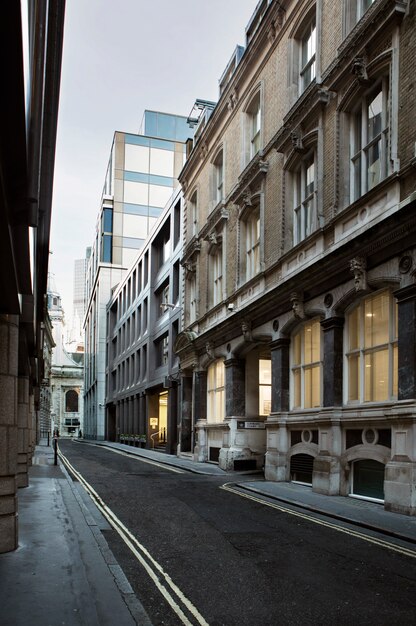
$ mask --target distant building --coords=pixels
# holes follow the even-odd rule
[[[51,419],[51,431],[59,430],[60,436],[78,436],[80,429],[82,432],[83,412],[83,353],[68,353],[64,346],[64,314],[61,303],[61,298],[54,284],[54,279],[50,278],[48,293],[48,308],[52,326],[52,332],[55,345],[52,352],[52,358],[50,379],[51,397],[50,403]]]
[[[133,445],[144,444],[148,447],[176,454],[178,441],[179,389],[180,378],[177,358],[173,351],[173,345],[179,332],[182,309],[180,302],[180,288],[182,269],[179,262],[182,249],[182,194],[178,191],[167,206],[132,266],[114,291],[107,308],[107,350],[108,360],[106,370],[106,438]]]
[[[82,259],[76,259],[74,262],[73,287],[73,303],[71,328],[68,333],[67,348],[70,352],[84,352],[84,338],[83,323],[86,307],[86,296],[87,298],[86,285],[87,268],[92,249],[89,246],[86,250],[86,256]]]
[[[44,365],[43,376],[40,389],[39,410],[38,433],[38,437],[46,437],[52,432],[51,417],[51,381],[52,359],[52,351],[55,346],[53,338],[53,332],[51,320],[48,313],[45,317],[43,325],[44,335],[43,357]]]
[[[85,437],[102,440],[105,436],[105,422],[106,306],[111,297],[112,291],[122,280],[126,272],[131,266],[178,184],[177,178],[185,160],[185,143],[191,132],[184,117],[152,111],[145,111],[142,127],[143,134],[115,133],[97,220],[96,235],[87,270],[87,304],[85,320]]]

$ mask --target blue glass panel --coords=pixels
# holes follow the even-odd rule
[[[123,247],[135,249],[140,249],[142,246],[145,240],[143,239],[131,238],[127,237],[123,237],[122,239],[122,243]]]
[[[173,178],[169,177],[165,177],[156,175],[150,175],[149,177],[149,181],[151,184],[155,184],[164,186],[173,187],[174,183]]]
[[[129,134],[125,134],[125,143],[133,144],[136,145],[140,145],[149,147],[150,143],[150,142],[149,138],[142,136]]]
[[[150,207],[149,205],[148,210],[148,212],[150,217],[159,217],[161,214],[163,210],[163,209],[156,207]]]
[[[157,136],[160,137],[172,139],[175,139],[175,116],[165,114],[161,113],[158,113],[158,119]]]
[[[152,111],[145,111],[145,129],[144,131],[146,135],[157,136],[157,113]]]
[[[186,118],[182,117],[176,117],[176,131],[175,138],[176,140],[185,142],[188,138],[193,137],[194,133],[194,129],[191,129],[187,123]]]
[[[112,233],[113,227],[113,213],[112,209],[106,207],[103,211],[103,232],[110,233]]]
[[[167,150],[174,151],[175,147],[174,143],[172,142],[166,141],[159,139],[151,139],[150,142],[151,147],[153,147]]]
[[[125,171],[124,174],[124,180],[127,181],[136,182],[149,183],[149,175],[147,174],[137,172]]]
[[[123,212],[128,214],[132,214],[146,216],[148,215],[148,206],[146,205],[139,205],[128,203],[124,203],[123,206]]]
[[[111,263],[112,261],[112,236],[110,235],[103,235],[102,238],[102,261],[105,262]]]

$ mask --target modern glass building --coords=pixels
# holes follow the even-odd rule
[[[122,279],[142,248],[148,235],[160,216],[178,184],[177,178],[184,164],[186,141],[192,134],[185,117],[153,111],[145,111],[139,135],[115,131],[110,154],[96,227],[96,234],[87,271],[87,304],[85,324],[85,435],[100,439],[104,438],[104,421],[105,323],[105,307],[111,296],[112,290]]]

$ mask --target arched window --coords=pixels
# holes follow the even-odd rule
[[[74,390],[70,390],[66,392],[65,399],[65,411],[68,412],[74,413],[79,411],[79,402],[78,393]]]
[[[391,293],[386,290],[369,296],[364,299],[347,314],[346,322],[346,332],[347,387],[346,391],[347,401],[351,403],[366,402],[381,402],[397,398],[398,379],[397,316],[397,306]]]

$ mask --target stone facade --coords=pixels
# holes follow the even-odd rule
[[[192,149],[180,177],[185,197],[185,237],[182,263],[185,269],[184,329],[176,341],[186,397],[192,399],[192,407],[184,403],[182,436],[197,432],[190,444],[196,460],[217,462],[225,469],[263,468],[267,480],[304,482],[322,494],[346,494],[383,501],[388,510],[416,515],[415,364],[415,157],[416,123],[414,106],[409,101],[416,47],[414,1],[376,0],[369,5],[356,0],[260,1],[246,31],[246,48],[221,91],[215,111],[200,118]]]

